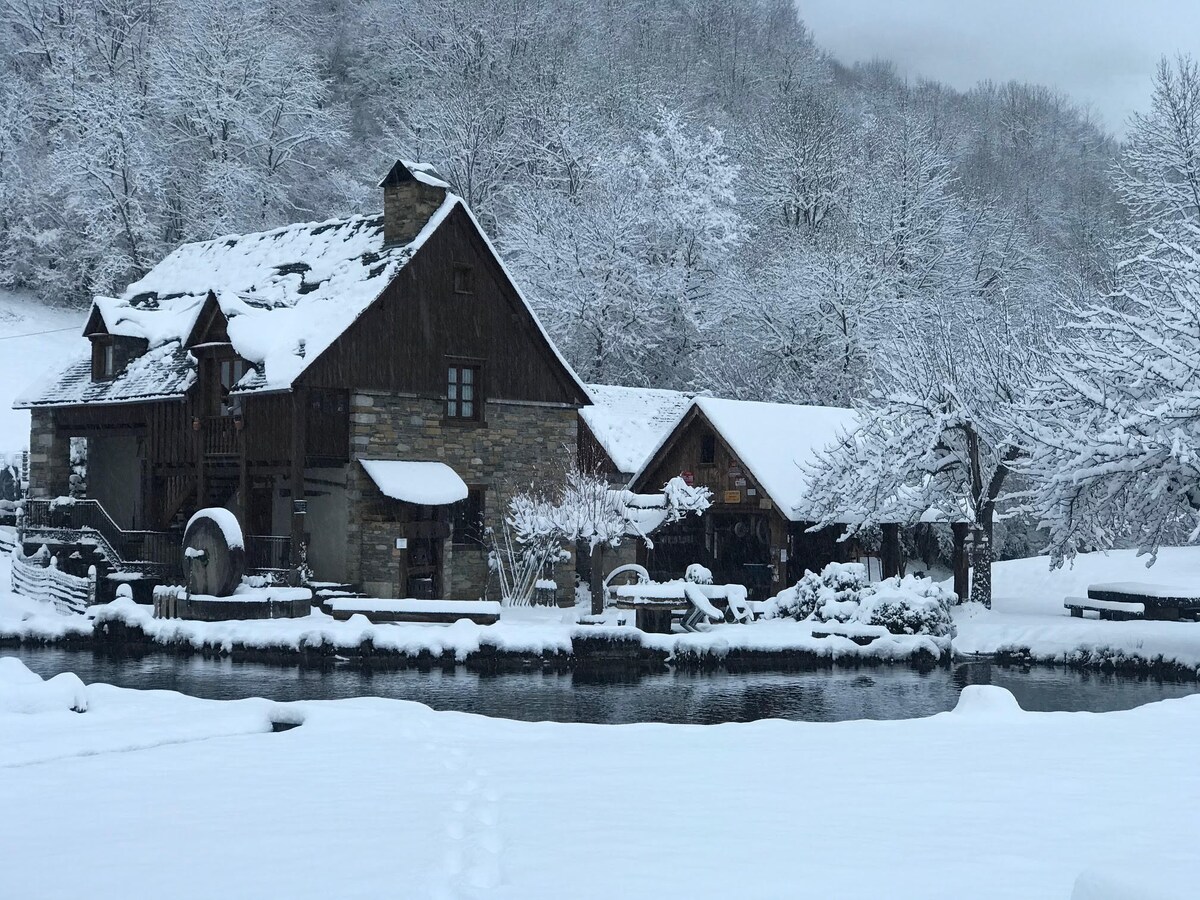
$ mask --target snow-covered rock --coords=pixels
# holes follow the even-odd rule
[[[0,712],[29,714],[67,710],[84,713],[88,708],[87,688],[74,673],[62,673],[46,680],[31,671],[19,660],[13,657],[0,657]]]

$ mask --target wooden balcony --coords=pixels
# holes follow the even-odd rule
[[[233,416],[211,416],[203,419],[201,423],[203,453],[208,457],[228,457],[237,456],[241,453],[242,441],[242,418]]]

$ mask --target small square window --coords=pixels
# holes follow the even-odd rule
[[[467,265],[454,265],[454,292],[457,294],[470,294],[474,293],[474,268]]]
[[[479,383],[479,367],[453,364],[447,367],[446,412],[446,417],[452,419],[479,420],[481,411],[481,398],[478,391]]]

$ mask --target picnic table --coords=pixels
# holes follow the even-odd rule
[[[1082,617],[1084,610],[1097,612],[1101,619],[1125,619],[1142,618],[1162,620],[1200,619],[1200,589],[1178,586],[1133,582],[1090,584],[1086,598],[1067,597],[1063,604],[1074,617]]]
[[[685,631],[697,631],[704,620],[721,621],[725,619],[725,609],[731,610],[734,618],[740,621],[749,617],[750,611],[746,601],[745,586],[700,584],[684,580],[659,583],[649,582],[616,586],[613,590],[616,608],[635,610],[637,628],[650,633],[669,633],[672,621],[676,614],[683,613],[682,625]]]

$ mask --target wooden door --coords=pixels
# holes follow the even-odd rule
[[[438,599],[443,596],[444,578],[444,544],[450,533],[449,516],[449,506],[424,506],[405,504],[403,532],[408,545],[399,556],[399,583],[402,596],[420,599]]]

